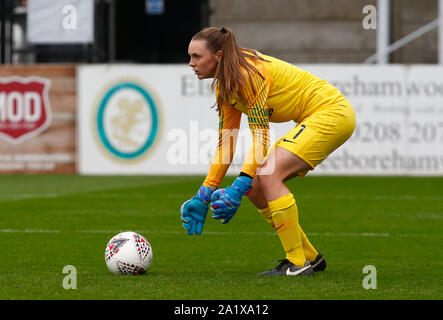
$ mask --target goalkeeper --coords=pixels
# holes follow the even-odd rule
[[[312,275],[314,271],[322,271],[326,266],[325,258],[313,247],[300,225],[297,206],[294,196],[284,183],[295,176],[303,177],[350,137],[355,129],[355,115],[352,107],[338,89],[321,79],[286,62],[261,54],[254,50],[238,47],[232,29],[211,27],[202,30],[193,36],[189,46],[190,65],[199,79],[214,78],[212,86],[216,91],[219,119],[219,141],[206,178],[195,196],[181,205],[181,218],[189,236],[201,234],[209,207],[213,213],[212,217],[223,223],[228,223],[239,208],[243,196],[247,196],[277,233],[287,256],[274,268],[259,275]],[[231,186],[223,189],[218,189],[232,161],[242,114],[246,114],[253,141],[240,173]],[[269,142],[269,122],[283,122],[294,121],[295,127],[282,137],[270,149]]]

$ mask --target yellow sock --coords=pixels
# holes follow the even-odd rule
[[[314,261],[318,254],[318,252],[313,246],[302,229],[300,225],[298,225],[302,242],[302,245],[304,253],[306,259],[310,261]],[[262,209],[258,209],[258,210],[266,219],[266,220],[271,227],[275,229],[274,222],[272,218],[272,213],[268,207]]]
[[[308,261],[314,261],[318,254],[317,250],[312,245],[303,231],[300,225],[299,226],[300,234],[301,236],[303,249],[305,256]]]
[[[266,220],[271,227],[274,228],[274,223],[272,217],[272,213],[269,208],[270,207],[267,207],[263,209],[258,209],[258,210],[266,219]]]
[[[286,253],[286,258],[297,266],[305,266],[306,260],[303,249],[301,234],[298,219],[298,210],[292,193],[290,193],[268,203],[272,216],[274,227],[277,232],[283,247]]]

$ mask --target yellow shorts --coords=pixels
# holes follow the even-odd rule
[[[278,146],[289,151],[303,160],[310,166],[312,170],[336,149],[349,139],[355,128],[355,114],[351,105],[347,101],[343,101],[339,104],[325,107],[307,117],[276,142],[270,152]],[[308,170],[297,175],[304,176],[310,170]]]

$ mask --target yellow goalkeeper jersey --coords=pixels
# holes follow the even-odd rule
[[[248,97],[247,103],[242,104],[236,97],[232,97],[230,104],[219,106],[219,140],[217,149],[212,159],[208,174],[204,182],[204,186],[219,186],[231,163],[234,155],[236,141],[242,113],[247,115],[249,127],[251,131],[253,142],[245,160],[241,171],[253,177],[268,151],[269,145],[269,122],[285,122],[292,121],[299,123],[317,111],[340,102],[346,100],[339,90],[327,82],[293,65],[273,57],[256,53],[266,60],[253,63],[263,78],[256,74],[253,79],[256,90],[254,94],[249,83],[246,89]]]

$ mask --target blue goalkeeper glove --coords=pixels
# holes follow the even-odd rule
[[[219,189],[215,191],[212,195],[211,200],[211,209],[214,214],[212,216],[213,218],[218,220],[222,223],[226,224],[230,221],[238,209],[241,203],[241,199],[243,195],[249,193],[252,187],[252,178],[244,176],[239,176],[232,185],[224,189]]]
[[[187,231],[187,235],[200,235],[202,232],[206,217],[211,196],[215,188],[216,187],[205,187],[202,185],[196,195],[191,199],[183,203],[180,209],[181,217],[182,222],[183,220],[183,226]]]

